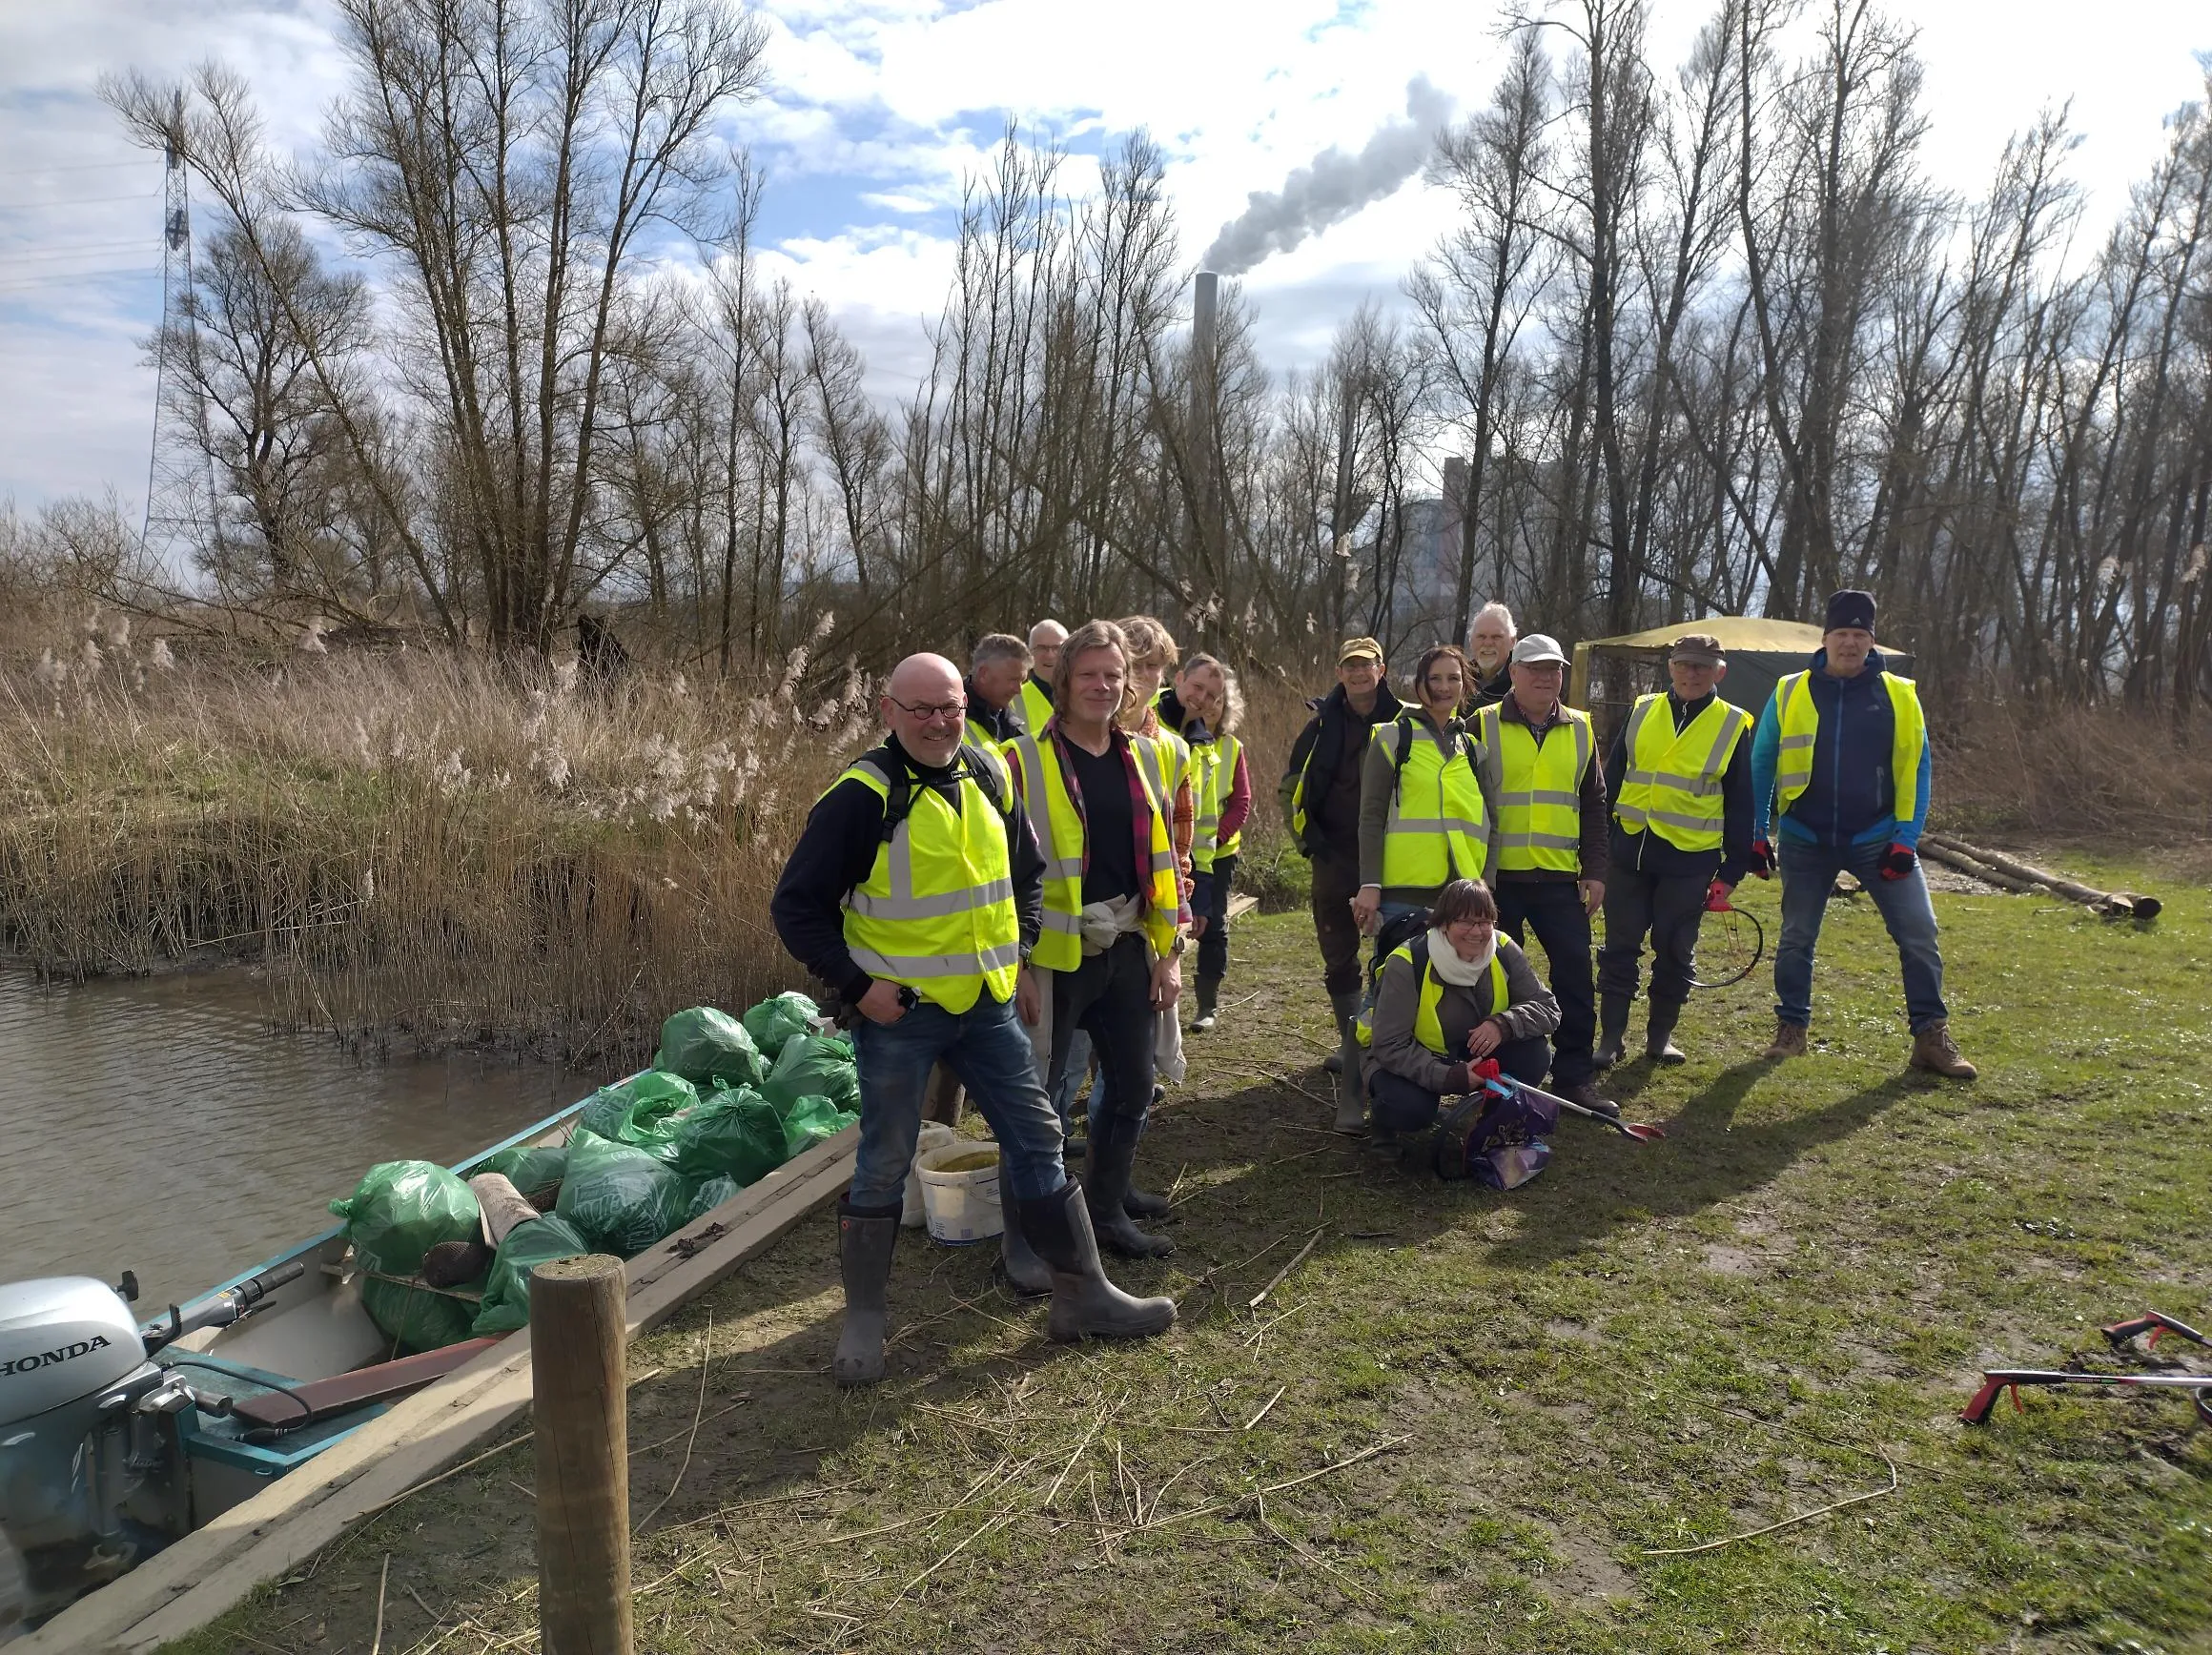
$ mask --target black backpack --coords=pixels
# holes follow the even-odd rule
[[[1423,907],[1383,922],[1374,939],[1374,950],[1368,970],[1367,995],[1370,1006],[1379,991],[1380,978],[1387,960],[1398,948],[1411,944],[1416,974],[1425,970],[1427,962],[1426,931],[1430,929],[1433,915],[1430,909]]]
[[[886,743],[863,756],[886,775],[888,789],[880,835],[882,843],[889,844],[913,808],[914,780],[906,763],[895,757]],[[974,781],[1003,816],[1011,813],[999,788],[1003,773],[973,742],[963,741],[950,780],[955,790],[963,779]]]

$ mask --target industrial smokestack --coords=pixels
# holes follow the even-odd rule
[[[1194,312],[1190,357],[1190,421],[1194,492],[1192,504],[1194,540],[1201,549],[1218,544],[1217,521],[1219,515],[1219,275],[1210,269],[1198,273],[1194,287]]]
[[[1453,100],[1421,75],[1407,86],[1406,119],[1384,124],[1355,155],[1333,146],[1289,174],[1280,192],[1251,192],[1246,212],[1223,227],[1202,261],[1210,269],[1233,276],[1247,272],[1272,254],[1295,249],[1302,240],[1391,194],[1422,168],[1453,109]]]

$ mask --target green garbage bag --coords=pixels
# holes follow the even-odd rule
[[[523,1327],[529,1319],[529,1276],[534,1266],[592,1252],[592,1247],[573,1225],[555,1215],[518,1224],[501,1244],[487,1277],[482,1301],[471,1331],[478,1337],[504,1335]]]
[[[794,1157],[814,1144],[833,1136],[857,1121],[857,1114],[841,1111],[827,1097],[810,1094],[797,1099],[783,1117],[786,1158]]]
[[[608,1140],[581,1127],[569,1142],[567,1169],[555,1210],[597,1249],[631,1258],[681,1226],[689,1203],[686,1181],[669,1167],[636,1146]]]
[[[456,1174],[432,1162],[410,1160],[381,1163],[369,1169],[351,1197],[332,1201],[328,1209],[340,1218],[358,1259],[368,1268],[390,1276],[410,1277],[418,1273],[428,1250],[443,1242],[477,1240],[481,1217],[475,1195]]]
[[[685,1222],[688,1224],[700,1218],[738,1195],[742,1187],[736,1179],[727,1175],[718,1175],[702,1181],[697,1185]]]
[[[749,1086],[715,1092],[697,1106],[670,1122],[670,1164],[686,1177],[694,1181],[723,1174],[734,1178],[740,1187],[750,1185],[786,1160],[786,1134],[780,1113]]]
[[[748,1031],[738,1019],[710,1007],[696,1007],[671,1015],[662,1026],[660,1047],[655,1058],[655,1069],[678,1074],[701,1088],[712,1083],[727,1087],[758,1085],[768,1068]]]
[[[697,1088],[682,1076],[654,1070],[601,1089],[586,1103],[578,1119],[581,1127],[607,1139],[647,1149],[666,1144],[666,1134],[663,1125],[667,1117],[699,1102]]]
[[[774,1063],[790,1038],[810,1032],[812,1019],[819,1015],[819,1007],[810,997],[799,992],[786,992],[762,1001],[744,1013],[743,1024],[768,1064]]]
[[[527,1196],[557,1186],[564,1175],[567,1154],[564,1145],[518,1146],[498,1152],[488,1156],[474,1169],[475,1174],[496,1174],[507,1177],[519,1192]]]
[[[363,1276],[358,1282],[363,1307],[400,1354],[418,1354],[458,1343],[471,1337],[471,1323],[478,1310],[474,1303],[419,1284]],[[464,1289],[473,1293],[481,1282]]]
[[[782,1114],[788,1114],[799,1098],[809,1095],[822,1095],[841,1110],[857,1113],[860,1097],[852,1048],[841,1038],[809,1034],[789,1039],[761,1091]]]

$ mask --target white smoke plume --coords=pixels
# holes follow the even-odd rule
[[[1204,267],[1227,276],[1246,273],[1273,253],[1288,252],[1307,237],[1390,194],[1424,165],[1440,129],[1448,122],[1454,100],[1421,74],[1408,83],[1405,120],[1394,120],[1376,131],[1356,155],[1333,146],[1289,174],[1279,192],[1251,192],[1245,213],[1224,225],[1204,257]]]

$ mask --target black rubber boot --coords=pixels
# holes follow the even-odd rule
[[[1219,975],[1201,975],[1196,980],[1196,998],[1197,1013],[1190,1027],[1193,1032],[1210,1032],[1216,1027],[1218,995],[1222,979]]]
[[[873,1209],[854,1207],[848,1197],[839,1206],[839,1252],[846,1304],[845,1320],[833,1361],[833,1375],[838,1384],[850,1387],[878,1382],[885,1372],[886,1294],[902,1208],[898,1205]]]
[[[1365,1123],[1362,1051],[1357,1040],[1356,1021],[1362,1005],[1359,991],[1349,991],[1330,997],[1339,1031],[1341,1066],[1338,1070],[1334,1131],[1348,1135],[1359,1135]]]
[[[1176,1304],[1168,1297],[1137,1298],[1119,1290],[1104,1276],[1083,1190],[1073,1181],[1052,1195],[1020,1204],[1025,1230],[1034,1236],[1036,1251],[1050,1266],[1052,1298],[1047,1336],[1065,1343],[1090,1338],[1135,1338],[1155,1336],[1167,1330],[1177,1319]]]
[[[1053,1291],[1052,1270],[1033,1248],[1026,1236],[1023,1220],[1024,1203],[1013,1199],[1002,1181],[1001,1188],[1003,1225],[1001,1242],[1001,1264],[1010,1284],[1017,1294],[1027,1297],[1040,1297]]]
[[[1671,1037],[1683,1008],[1682,1002],[1654,999],[1649,1001],[1645,1052],[1649,1059],[1657,1064],[1675,1065],[1686,1062],[1686,1054],[1673,1041]]]
[[[1599,1038],[1593,1061],[1600,1071],[1618,1065],[1623,1060],[1632,996],[1608,991],[1600,997]],[[1655,1004],[1651,1010],[1655,1020],[1658,1009]]]
[[[1141,1122],[1109,1114],[1096,1123],[1089,1142],[1084,1188],[1095,1237],[1113,1251],[1128,1257],[1163,1257],[1176,1250],[1173,1240],[1139,1230],[1125,1209],[1132,1167]]]

